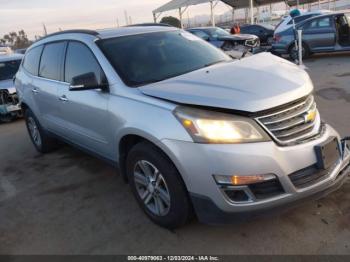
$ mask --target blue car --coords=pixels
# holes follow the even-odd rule
[[[224,51],[228,51],[233,49],[236,45],[244,46],[252,51],[252,49],[260,46],[260,41],[258,37],[254,35],[246,34],[240,34],[232,35],[228,32],[218,27],[201,27],[197,28],[193,28],[186,30],[197,36],[219,48],[223,49]]]
[[[303,58],[306,58],[315,53],[350,51],[350,12],[336,12],[334,13],[317,16],[310,18],[296,25],[297,29],[303,30],[303,35],[302,39],[303,43]],[[275,34],[272,48],[272,52],[279,54],[289,54],[290,58],[294,60],[297,58],[297,53],[294,42],[295,37],[293,28],[290,28],[282,32]]]

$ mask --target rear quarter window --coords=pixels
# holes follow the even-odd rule
[[[37,76],[38,74],[40,58],[42,52],[43,46],[38,46],[28,51],[24,59],[23,66],[30,74]]]

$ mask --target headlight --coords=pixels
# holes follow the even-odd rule
[[[174,114],[191,136],[195,142],[200,143],[239,143],[270,141],[270,140],[266,133],[262,129],[254,120],[245,117],[227,114],[180,106],[175,109]]]

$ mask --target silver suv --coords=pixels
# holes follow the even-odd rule
[[[233,60],[218,49],[189,33],[175,28],[160,26],[139,26],[101,31],[68,31],[50,35],[32,45],[28,50],[16,78],[16,84],[31,140],[38,151],[45,153],[55,148],[57,139],[67,142],[117,165],[131,188],[142,209],[157,224],[170,228],[181,226],[194,214],[204,223],[222,223],[252,216],[264,211],[286,206],[309,197],[318,197],[339,188],[348,176],[350,155],[346,143],[332,127],[322,122],[312,95],[313,85],[307,73],[291,63],[268,53],[263,53],[239,60]]]

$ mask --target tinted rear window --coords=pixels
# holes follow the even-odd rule
[[[38,75],[39,65],[40,58],[43,47],[44,46],[38,46],[40,47],[36,47],[28,51],[24,59],[23,66],[28,72],[36,76]]]
[[[14,61],[0,62],[0,81],[2,80],[6,80],[11,79],[14,77],[18,70],[21,60],[12,60]]]
[[[46,44],[43,51],[40,64],[39,76],[50,79],[55,80],[61,80],[61,73],[62,59],[64,55],[65,42],[60,42],[56,43]]]

